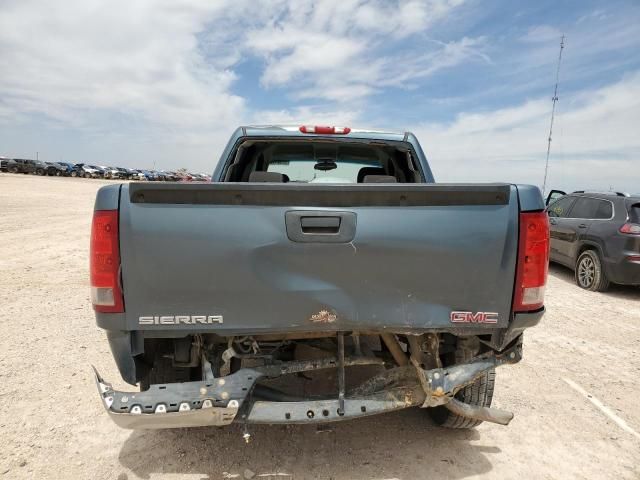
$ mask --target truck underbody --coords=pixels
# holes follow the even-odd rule
[[[222,426],[234,421],[244,423],[316,423],[343,420],[413,407],[431,407],[432,418],[439,424],[458,417],[460,426],[473,426],[482,420],[507,425],[514,415],[490,407],[495,367],[518,362],[522,356],[522,335],[517,336],[501,352],[490,348],[482,335],[456,336],[449,333],[426,333],[418,335],[397,335],[392,333],[366,331],[224,337],[213,334],[197,334],[178,339],[152,338],[145,340],[145,352],[136,362],[144,373],[140,384],[142,392],[117,392],[96,373],[96,381],[105,407],[116,424],[125,428],[166,428],[209,425]],[[465,403],[465,389],[476,392],[491,375],[491,390],[484,404]]]

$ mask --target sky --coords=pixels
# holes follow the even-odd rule
[[[185,168],[211,173],[232,130],[243,124],[315,124],[411,131],[417,135],[439,182],[512,182],[542,185],[560,38],[565,35],[547,188],[616,190],[640,193],[640,1],[628,1],[388,0],[322,0],[318,1],[202,0],[70,1],[1,0],[0,15],[0,156],[159,169]]]

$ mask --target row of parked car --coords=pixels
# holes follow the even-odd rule
[[[17,173],[56,176],[64,176],[88,178],[115,179],[145,181],[191,181],[206,182],[210,181],[210,176],[203,174],[198,174],[183,172],[146,170],[142,169],[133,169],[121,167],[100,166],[81,163],[75,164],[67,162],[49,162],[27,159],[18,159],[0,158],[0,170],[12,173]]]

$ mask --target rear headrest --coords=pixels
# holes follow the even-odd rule
[[[254,183],[284,183],[289,181],[289,177],[287,175],[276,172],[254,171],[250,173],[248,181]]]
[[[393,176],[387,175],[366,175],[363,180],[363,183],[397,183],[397,178]]]
[[[381,167],[364,167],[359,170],[357,177],[357,183],[361,183],[364,181],[364,177],[368,175],[386,175],[386,170]]]

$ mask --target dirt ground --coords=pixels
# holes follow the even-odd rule
[[[640,288],[613,287],[609,293],[588,293],[574,286],[571,271],[552,265],[547,297],[548,312],[539,326],[526,333],[524,359],[519,365],[499,368],[494,405],[515,412],[515,418],[509,427],[485,424],[472,431],[451,431],[438,428],[418,408],[322,428],[311,426],[260,426],[249,429],[254,440],[246,446],[239,427],[134,432],[117,428],[107,416],[97,395],[90,365],[94,363],[114,386],[125,387],[117,372],[104,333],[96,327],[88,296],[88,245],[91,215],[96,190],[107,181],[0,174],[0,433],[0,475],[5,478],[186,479],[256,478],[261,479],[293,479],[545,478],[640,479],[640,379]],[[594,403],[599,401],[628,426],[624,429]],[[569,383],[591,394],[591,400]]]

